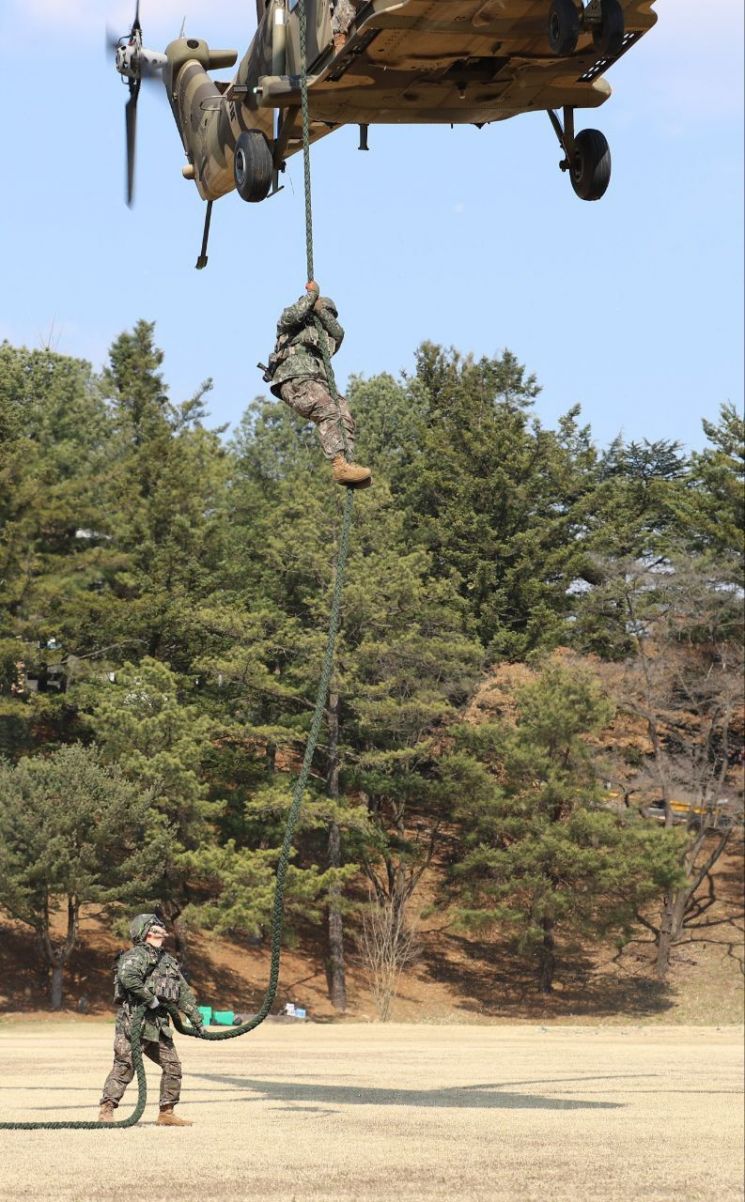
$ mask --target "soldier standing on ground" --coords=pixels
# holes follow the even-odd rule
[[[115,977],[115,1001],[122,1003],[117,1015],[114,1047],[114,1063],[105,1083],[100,1103],[99,1122],[113,1122],[114,1112],[134,1074],[131,1039],[132,1016],[136,1006],[147,1006],[141,1034],[142,1052],[160,1066],[162,1071],[158,1125],[191,1126],[190,1122],[174,1115],[174,1107],[179,1101],[182,1075],[181,1064],[173,1043],[169,1017],[161,1002],[168,1001],[183,1011],[193,1024],[201,1030],[202,1020],[194,995],[183,976],[176,960],[161,949],[167,933],[164,923],[154,914],[139,914],[129,926],[134,947],[119,956]]]
[[[270,382],[271,391],[304,418],[316,424],[323,453],[332,463],[334,480],[340,484],[362,488],[370,482],[371,474],[369,469],[353,463],[355,425],[345,398],[341,396],[335,401],[331,393],[321,345],[322,334],[317,329],[315,319],[320,321],[328,346],[329,357],[336,353],[344,337],[344,331],[339,323],[336,306],[330,298],[320,297],[318,284],[311,280],[306,286],[306,295],[284,310],[277,325],[277,341],[263,379]]]

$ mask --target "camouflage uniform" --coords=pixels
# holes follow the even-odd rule
[[[143,1004],[149,1007],[145,1013],[141,1037],[143,1054],[161,1066],[160,1106],[175,1106],[179,1099],[182,1073],[180,1060],[174,1046],[168,1013],[162,1008],[149,1008],[156,997],[170,1001],[186,1014],[194,1025],[201,1027],[202,1019],[194,995],[180,971],[177,961],[169,954],[148,944],[140,943],[120,956],[116,974],[118,986],[126,997],[117,1014],[114,1047],[114,1062],[103,1088],[101,1103],[117,1107],[134,1074],[131,1041],[131,1022],[134,1009]]]
[[[351,461],[353,456],[355,427],[346,399],[340,395],[337,402],[332,398],[321,349],[321,336],[314,323],[314,316],[319,319],[327,337],[329,357],[335,354],[342,342],[344,333],[333,308],[326,302],[313,309],[318,294],[310,292],[284,310],[277,325],[277,341],[272,359],[276,364],[271,371],[271,391],[304,418],[316,424],[323,453],[329,461],[342,454]],[[340,415],[346,435],[346,450],[339,419]]]
[[[354,0],[335,0],[332,13],[332,31],[334,35],[346,35],[350,25],[356,15],[357,5]]]

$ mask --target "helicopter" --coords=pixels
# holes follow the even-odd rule
[[[305,47],[311,142],[349,124],[360,126],[359,149],[367,150],[370,124],[472,124],[478,127],[525,113],[542,111],[548,115],[562,151],[561,166],[578,198],[594,202],[603,196],[610,182],[611,158],[607,140],[598,129],[575,130],[574,110],[601,106],[612,93],[604,75],[658,20],[651,0],[419,0],[305,0],[307,30]],[[276,192],[287,157],[302,149],[301,86],[302,63],[298,0],[256,0],[258,28],[231,82],[214,80],[209,72],[235,67],[238,51],[212,48],[202,39],[181,35],[160,53],[144,48],[138,1],[130,33],[113,41],[117,69],[130,91],[126,106],[127,202],[133,201],[137,102],[142,79],[161,77],[188,160],[181,171],[208,204],[201,260],[205,260],[212,202],[235,189],[243,200],[256,204]]]

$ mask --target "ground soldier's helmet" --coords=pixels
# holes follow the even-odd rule
[[[155,927],[159,927],[165,930],[164,922],[155,914],[151,913],[144,913],[136,916],[130,924],[130,936],[134,944],[142,943],[146,938],[149,931]]]

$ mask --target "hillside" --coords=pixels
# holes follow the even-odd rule
[[[419,924],[421,949],[415,965],[401,977],[392,1018],[410,1022],[530,1020],[657,1021],[708,1024],[743,1022],[743,908],[742,845],[721,859],[715,878],[718,900],[706,918],[711,925],[695,933],[700,937],[677,947],[668,986],[659,986],[650,969],[651,946],[643,935],[619,956],[612,947],[592,954],[580,947],[562,964],[554,996],[542,999],[528,973],[500,939],[470,938],[453,932],[442,913]],[[187,971],[201,1002],[251,1013],[261,998],[268,975],[269,951],[194,931],[191,936]],[[103,1016],[113,1014],[110,997],[113,956],[124,945],[91,909],[84,914],[80,945],[73,955],[66,980],[65,1009]],[[7,919],[0,923],[0,1013],[48,1013],[44,970],[29,932]],[[324,1022],[336,1017],[326,994],[322,944],[315,930],[303,932],[297,947],[284,951],[276,1012],[289,1000],[305,1006],[311,1019]],[[359,952],[350,946],[348,969],[349,1019],[374,1021],[377,1015]]]

